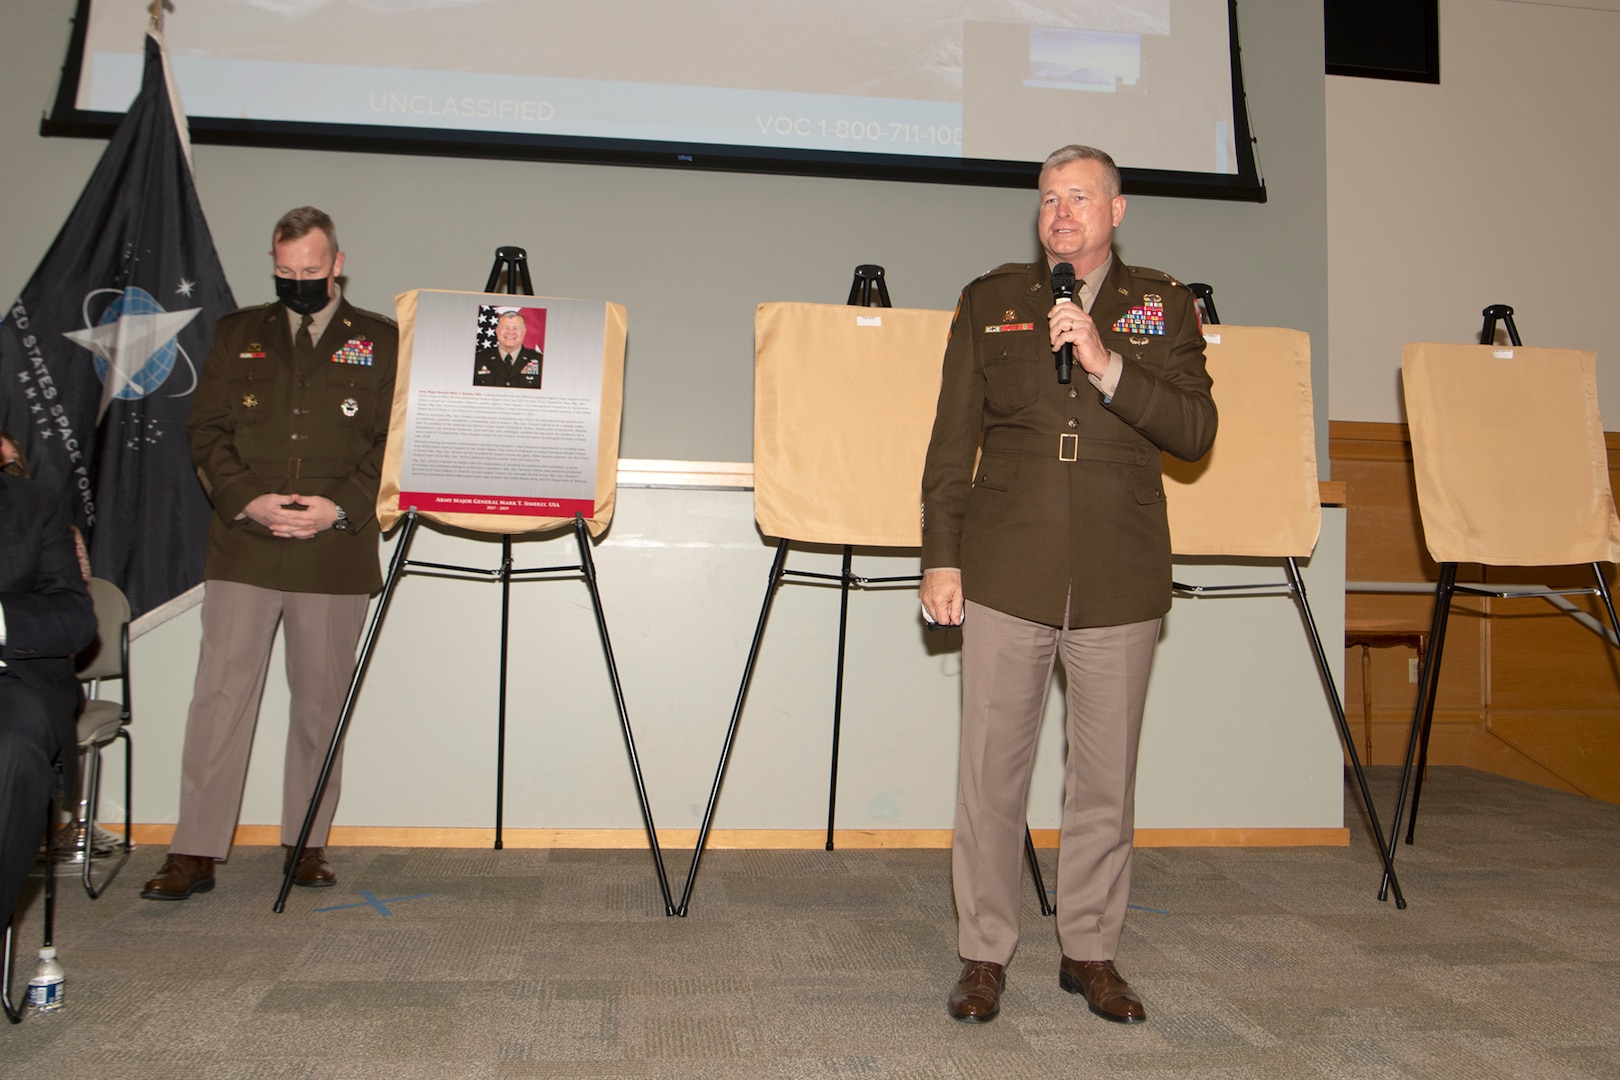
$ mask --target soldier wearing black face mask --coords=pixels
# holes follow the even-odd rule
[[[276,303],[237,311],[217,321],[214,342],[199,382],[188,427],[193,457],[214,507],[206,563],[202,653],[187,723],[179,820],[166,863],[141,893],[149,899],[177,900],[214,888],[214,861],[229,854],[267,665],[278,622],[284,625],[291,704],[285,772],[281,843],[294,846],[349,684],[369,594],[380,588],[376,503],[395,377],[397,329],[390,319],[350,306],[337,283],[345,261],[328,215],[307,206],[285,214],[274,229],[272,254]],[[323,852],[341,784],[335,768],[294,883],[307,887],[335,884]]]
[[[333,298],[333,277],[311,278],[285,277],[278,273],[274,278],[276,296],[281,303],[298,316],[313,315],[327,306]],[[339,252],[338,259],[343,257]]]

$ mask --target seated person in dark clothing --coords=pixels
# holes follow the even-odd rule
[[[95,640],[95,614],[75,553],[69,511],[61,496],[26,479],[0,471],[0,845],[0,926],[10,920],[16,898],[37,855],[53,785],[70,784],[77,764],[75,723],[81,699],[72,656]]]
[[[527,323],[520,311],[505,311],[498,316],[496,327],[497,347],[479,350],[475,358],[474,386],[541,388],[543,353],[523,346]]]

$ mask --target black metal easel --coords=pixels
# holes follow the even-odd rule
[[[1187,287],[1193,294],[1198,305],[1201,309],[1203,322],[1209,324],[1218,324],[1220,320],[1213,301],[1213,287],[1206,283],[1189,283]]]
[[[334,735],[273,910],[282,912],[348,725],[357,693],[370,659],[375,639],[399,578],[412,567],[449,573],[495,578],[501,584],[501,606],[497,726],[496,800],[494,850],[502,849],[510,604],[510,588],[513,577],[578,572],[587,583],[635,785],[638,801],[667,915],[674,915],[675,911],[636,749],[598,589],[589,536],[582,513],[574,515],[574,528],[580,551],[579,564],[531,568],[513,568],[512,535],[503,533],[501,564],[493,570],[411,560],[406,558],[419,518],[414,506],[406,511],[405,520],[371,626],[366,635]],[[507,294],[534,295],[524,248],[505,246],[498,248],[485,291],[494,293],[504,279]]]
[[[1380,899],[1388,889],[1408,784],[1412,787],[1411,813],[1405,838],[1407,846],[1414,843],[1416,822],[1427,757],[1445,637],[1452,600],[1456,594],[1503,599],[1556,595],[1595,595],[1601,597],[1617,639],[1620,643],[1620,624],[1600,563],[1590,563],[1596,583],[1594,587],[1535,590],[1503,589],[1457,584],[1458,563],[1445,561],[1440,567],[1429,634],[1429,647],[1419,674],[1419,688],[1386,855],[1386,877],[1380,891]],[[1522,341],[1513,318],[1513,307],[1494,303],[1484,308],[1479,343],[1488,346],[1494,344],[1498,321],[1504,323],[1510,345],[1522,348]],[[1416,776],[1414,781],[1414,755],[1421,743],[1421,751],[1416,753]]]
[[[1407,906],[1393,869],[1393,854],[1386,852],[1383,833],[1366,778],[1311,608],[1297,560],[1293,555],[1283,557],[1286,582],[1198,586],[1172,582],[1173,591],[1197,598],[1207,594],[1238,593],[1253,595],[1284,589],[1295,598],[1342,743],[1348,757],[1383,865],[1386,886],[1393,884],[1397,909],[1403,909]],[[1194,284],[1189,287],[1203,306],[1207,324],[1218,324],[1210,285]],[[1379,899],[1386,899],[1386,890],[1380,890]]]
[[[1492,304],[1482,310],[1483,321],[1479,343],[1486,346],[1494,344],[1498,320],[1502,322],[1505,326],[1510,344],[1516,347],[1522,347],[1522,341],[1513,318],[1513,307],[1503,304]]]
[[[688,913],[689,901],[708,837],[760,645],[776,591],[785,576],[840,583],[840,605],[836,661],[831,756],[825,850],[834,851],[834,830],[847,633],[847,617],[850,587],[883,588],[917,584],[920,575],[861,577],[852,573],[853,545],[843,545],[841,571],[838,575],[786,569],[785,564],[791,539],[781,538],[767,581],[764,601],[745,663],[744,671],[705,812],[677,914],[683,917]],[[882,265],[860,264],[855,269],[847,305],[863,307],[892,307]],[[1043,914],[1052,915],[1032,839],[1026,826],[1025,846]]]

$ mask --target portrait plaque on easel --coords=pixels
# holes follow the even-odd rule
[[[582,514],[592,535],[599,535],[611,519],[614,503],[627,319],[624,306],[610,303],[506,294],[416,290],[397,297],[401,341],[399,371],[377,513],[385,530],[412,507],[431,520],[476,531],[509,534],[542,531],[572,524],[575,513]]]
[[[614,511],[627,315],[623,305],[508,293],[414,290],[395,297],[401,337],[398,370],[376,512],[385,531],[404,521],[324,765],[273,910],[282,912],[319,803],[343,741],[383,618],[400,578],[415,565],[499,582],[502,595],[498,682],[495,849],[502,848],[504,792],[509,590],[514,577],[579,573],[587,586],[666,915],[675,912],[600,597],[589,538],[605,532]],[[424,520],[501,537],[501,561],[494,570],[413,561],[407,558],[416,526]],[[519,568],[512,565],[513,536],[573,526],[581,557],[577,565]],[[504,265],[529,288],[525,254],[520,248],[500,248],[488,288],[494,287]]]

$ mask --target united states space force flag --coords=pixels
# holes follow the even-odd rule
[[[136,616],[159,608],[201,583],[209,507],[190,460],[185,425],[215,319],[235,306],[195,192],[185,122],[170,80],[161,37],[151,32],[146,42],[143,84],[70,215],[34,275],[0,322],[0,423],[21,445],[34,478],[66,493],[89,547],[92,571],[123,588]]]

